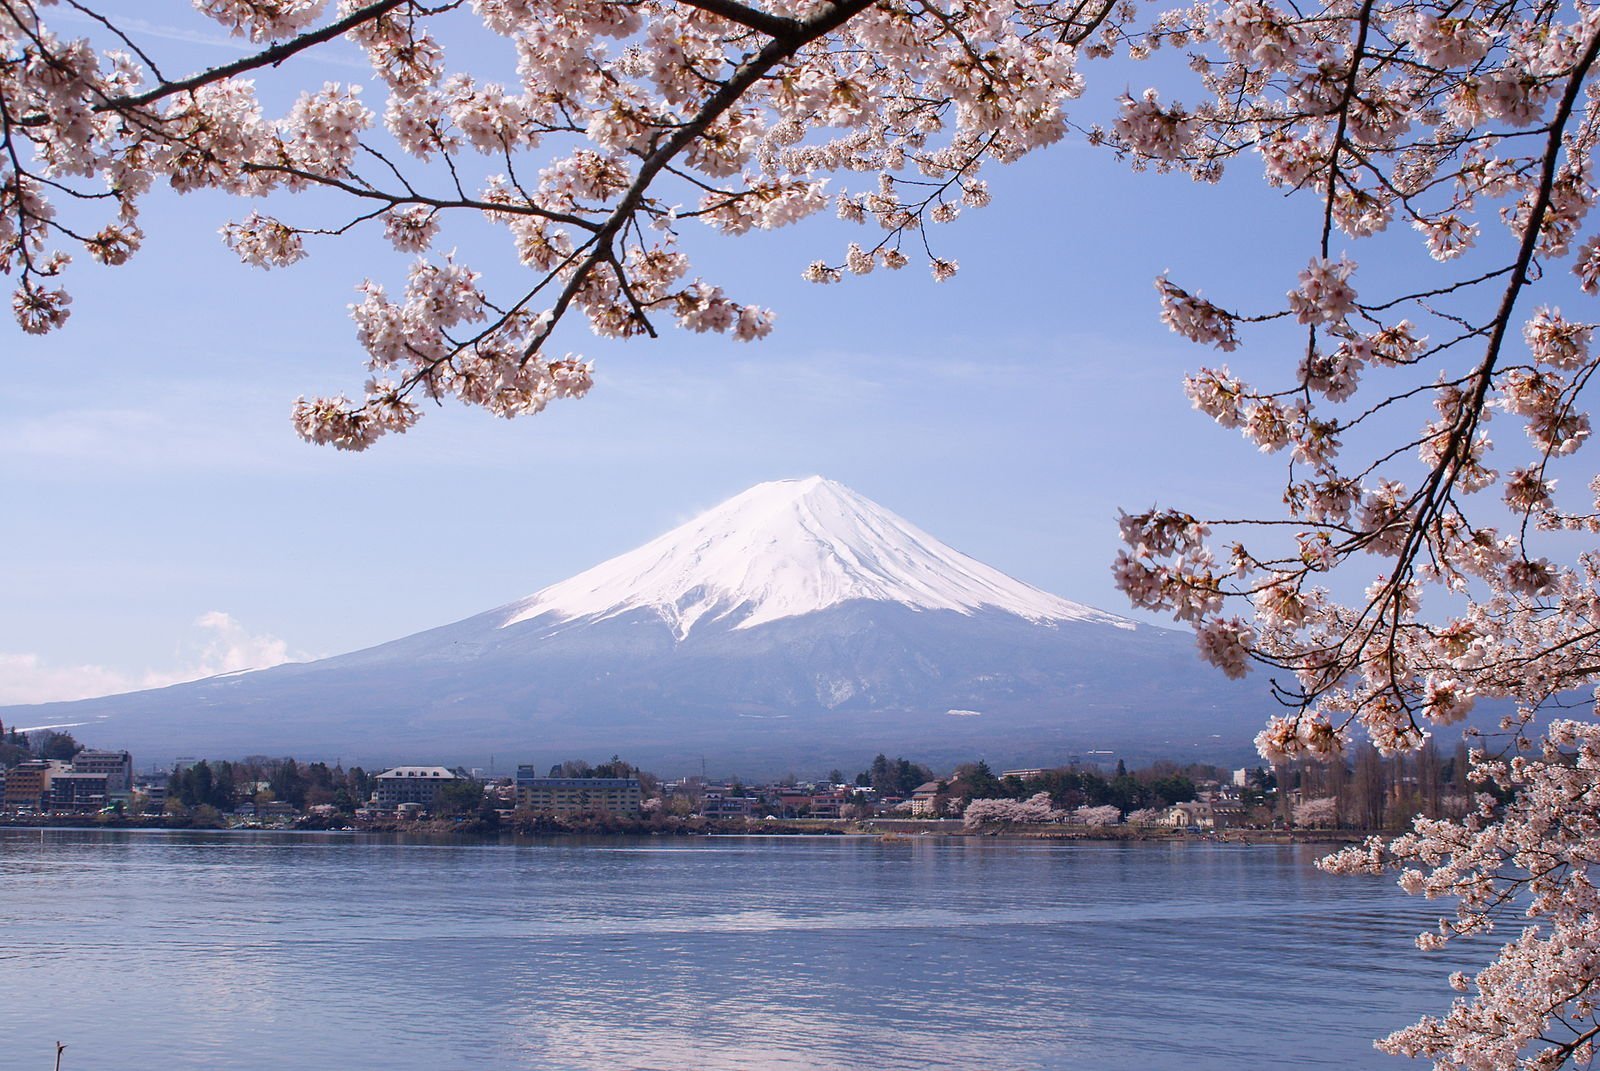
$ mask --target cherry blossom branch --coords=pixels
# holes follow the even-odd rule
[[[189,92],[266,67],[278,66],[299,53],[342,36],[351,30],[413,0],[374,0],[339,20],[230,63],[217,66],[176,81],[162,83],[142,93],[106,98],[95,106],[96,111],[104,112],[136,110],[178,94]],[[48,121],[44,115],[20,116],[18,126],[39,126]]]
[[[546,325],[532,336],[523,349],[523,361],[533,358],[560,320],[596,265],[612,255],[610,242],[642,204],[645,194],[661,171],[768,72],[796,54],[805,45],[829,33],[856,14],[870,6],[875,0],[833,0],[790,35],[772,40],[738,68],[725,84],[701,106],[692,119],[685,123],[644,161],[633,181],[596,233],[590,253],[578,266],[551,307]]]

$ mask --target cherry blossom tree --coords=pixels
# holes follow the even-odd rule
[[[1596,368],[1587,316],[1562,314],[1558,300],[1581,309],[1600,286],[1600,238],[1587,223],[1600,96],[1593,72],[1600,45],[1600,15],[1589,7],[1329,4],[1314,12],[1239,1],[1205,13],[1207,43],[1191,51],[1207,102],[1191,110],[1147,96],[1125,100],[1123,116],[1100,136],[1142,165],[1184,170],[1202,180],[1248,152],[1259,158],[1269,182],[1320,204],[1307,264],[1276,307],[1244,311],[1166,278],[1157,281],[1165,322],[1191,341],[1230,352],[1254,335],[1295,355],[1269,385],[1250,384],[1223,365],[1201,369],[1186,382],[1194,406],[1262,451],[1285,456],[1284,512],[1270,517],[1204,519],[1170,508],[1123,516],[1117,581],[1136,603],[1194,626],[1202,656],[1234,678],[1264,666],[1285,709],[1256,739],[1264,758],[1337,760],[1363,734],[1385,755],[1420,748],[1432,733],[1458,726],[1479,700],[1496,700],[1508,753],[1531,746],[1543,711],[1584,703],[1600,669],[1593,535],[1600,527],[1600,482],[1575,457],[1591,435],[1584,395]],[[1457,899],[1456,915],[1417,942],[1424,949],[1510,921],[1520,931],[1477,976],[1453,979],[1465,995],[1444,1018],[1428,1018],[1383,1040],[1386,1051],[1433,1058],[1436,1068],[1588,1067],[1597,1024],[1591,989],[1600,978],[1590,864],[1600,846],[1592,724],[1562,720],[1544,732],[1538,759],[1476,751],[1476,774],[1491,784],[1464,821],[1416,821],[1412,834],[1336,855],[1325,864],[1340,872],[1402,865],[1405,889]],[[1353,249],[1394,247],[1393,223],[1408,225],[1438,266],[1385,289],[1364,284]],[[1496,444],[1486,427],[1496,414],[1511,426]]]
[[[1430,1016],[1379,1041],[1380,1049],[1399,1054],[1431,1057],[1440,1068],[1547,1068],[1591,1065],[1600,1028],[1593,1011],[1598,893],[1588,877],[1597,838],[1596,792],[1600,787],[1600,725],[1563,719],[1550,726],[1540,756],[1495,760],[1479,757],[1475,771],[1500,794],[1480,793],[1475,812],[1461,821],[1417,819],[1412,832],[1389,842],[1377,837],[1332,856],[1324,865],[1337,872],[1378,872],[1397,863],[1404,867],[1400,882],[1409,892],[1456,901],[1454,913],[1417,939],[1423,949],[1443,948],[1453,938],[1487,934],[1507,915],[1532,919],[1490,964],[1472,976],[1453,974],[1450,984],[1464,994],[1444,1017]]]
[[[1042,791],[1026,800],[1003,798],[970,800],[963,812],[964,825],[971,829],[992,824],[1041,824],[1061,822],[1066,819],[1067,813],[1055,808],[1049,794]]]
[[[1159,824],[1167,812],[1165,808],[1142,808],[1129,812],[1124,819],[1126,824],[1136,826],[1150,826]]]
[[[963,823],[968,828],[979,828],[985,825],[1006,823],[1014,820],[1013,816],[1016,800],[998,798],[996,799],[976,799],[969,801],[963,812]]]
[[[1119,824],[1123,820],[1120,809],[1112,805],[1102,805],[1100,806],[1081,806],[1072,810],[1071,819],[1072,823],[1095,827],[1101,827]]]
[[[302,399],[293,418],[304,438],[352,450],[416,423],[422,399],[455,398],[509,418],[588,391],[589,364],[552,348],[553,336],[575,314],[600,336],[654,335],[660,321],[755,341],[770,332],[774,314],[694,275],[678,234],[691,225],[733,235],[785,226],[825,210],[876,229],[838,259],[814,263],[805,275],[819,282],[908,263],[906,248],[927,248],[924,231],[989,200],[981,169],[1059,140],[1068,129],[1061,105],[1079,92],[1078,45],[1122,20],[1110,0],[1001,9],[843,0],[750,6],[733,0],[478,0],[341,0],[330,13],[324,0],[194,0],[196,9],[260,49],[228,64],[182,76],[163,71],[128,28],[74,0],[104,31],[94,40],[64,37],[50,22],[51,0],[0,0],[0,270],[16,278],[13,308],[24,332],[46,333],[67,321],[71,300],[63,281],[73,254],[119,265],[138,253],[140,202],[158,182],[182,192],[212,188],[253,200],[253,208],[222,228],[222,240],[246,262],[271,270],[303,259],[314,241],[372,227],[414,262],[398,288],[368,279],[351,311],[370,374],[363,395]],[[307,51],[351,42],[369,57],[378,93],[340,82],[306,87],[283,116],[268,116],[256,86]],[[434,251],[449,226],[467,216],[501,227],[529,274],[502,294],[460,257]],[[442,39],[466,20],[500,40],[518,74],[505,83],[451,68]],[[291,195],[314,192],[346,207],[338,219],[295,222],[275,214]],[[935,278],[949,278],[956,264],[926,253]]]
[[[1385,1042],[1448,1067],[1553,1067],[1589,1060],[1600,949],[1588,861],[1598,855],[1595,724],[1565,719],[1540,733],[1539,712],[1576,703],[1600,673],[1595,533],[1600,530],[1600,483],[1577,456],[1591,435],[1586,395],[1597,366],[1586,305],[1600,287],[1600,235],[1588,222],[1600,109],[1600,10],[1587,5],[1350,0],[1298,6],[1263,0],[1141,5],[1134,0],[480,0],[196,0],[195,7],[254,50],[205,71],[165,72],[131,30],[81,0],[0,0],[0,269],[14,281],[13,309],[24,332],[45,333],[66,323],[71,257],[122,265],[139,252],[141,204],[157,184],[250,199],[221,237],[246,263],[277,269],[306,257],[317,241],[372,227],[412,261],[403,282],[365,281],[352,311],[370,377],[362,393],[301,400],[294,421],[306,439],[354,450],[416,423],[422,400],[452,398],[512,417],[589,390],[589,365],[555,343],[576,319],[603,336],[653,335],[662,322],[756,341],[772,329],[773,313],[694,274],[679,237],[692,226],[735,236],[828,212],[862,226],[862,237],[804,270],[820,285],[920,258],[939,281],[958,269],[934,249],[936,229],[990,200],[983,170],[1050,145],[1074,130],[1130,163],[1214,183],[1234,164],[1311,206],[1303,265],[1274,302],[1248,310],[1188,279],[1157,279],[1161,318],[1182,337],[1225,352],[1264,352],[1255,382],[1219,363],[1187,379],[1195,408],[1286,463],[1281,513],[1208,519],[1171,506],[1125,515],[1115,577],[1135,605],[1193,626],[1202,656],[1233,677],[1260,669],[1285,707],[1256,741],[1268,760],[1336,759],[1362,735],[1387,754],[1413,749],[1487,699],[1505,705],[1510,745],[1538,745],[1535,757],[1477,756],[1487,791],[1463,821],[1419,822],[1411,835],[1338,856],[1338,869],[1403,865],[1408,889],[1459,898],[1458,914],[1426,946],[1521,913],[1531,916],[1451,1011]],[[1069,117],[1093,60],[1147,55],[1181,49],[1188,65],[1161,64],[1160,85]],[[371,85],[306,84],[282,114],[270,115],[256,84],[297,79],[305,52],[354,45],[372,62]],[[487,280],[443,240],[469,218],[499,227],[529,272],[515,280]],[[515,78],[493,81],[450,65],[444,28],[469,22],[515,57]],[[1413,240],[1435,264],[1403,276],[1360,268]],[[62,10],[89,20],[87,36],[62,34]]]
[[[1304,800],[1294,806],[1292,814],[1294,823],[1301,826],[1331,826],[1337,821],[1338,813],[1337,800],[1331,796]]]

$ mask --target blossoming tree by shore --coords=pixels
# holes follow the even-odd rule
[[[1600,109],[1600,8],[1512,0],[1331,0],[1305,7],[1260,0],[1143,6],[1131,0],[580,0],[341,0],[196,0],[195,7],[252,47],[245,56],[196,73],[163,71],[132,30],[81,0],[0,0],[0,269],[14,281],[13,309],[24,332],[47,333],[67,321],[72,256],[121,265],[139,252],[141,203],[155,186],[220,190],[256,201],[222,232],[242,260],[269,269],[301,260],[317,241],[372,227],[415,262],[397,292],[368,280],[352,310],[371,377],[363,394],[301,400],[293,418],[304,438],[352,450],[416,423],[420,400],[452,398],[512,417],[589,390],[589,365],[554,344],[575,319],[608,336],[652,335],[662,322],[756,341],[771,330],[773,313],[694,274],[678,237],[692,226],[736,236],[830,211],[863,230],[805,270],[817,284],[919,260],[941,281],[956,271],[929,233],[990,199],[983,172],[1063,138],[1092,60],[1181,49],[1188,67],[1163,66],[1162,87],[1120,97],[1083,135],[1131,163],[1215,182],[1227,166],[1263,167],[1266,182],[1317,207],[1301,270],[1273,306],[1245,311],[1187,279],[1157,280],[1162,319],[1186,339],[1230,353],[1252,341],[1283,352],[1279,374],[1253,384],[1219,363],[1187,381],[1196,408],[1287,463],[1281,514],[1208,520],[1171,507],[1124,516],[1116,579],[1135,604],[1192,625],[1203,656],[1233,677],[1264,670],[1286,710],[1257,739],[1267,759],[1336,758],[1363,734],[1385,753],[1413,749],[1485,698],[1505,702],[1512,743],[1541,738],[1536,757],[1480,758],[1480,774],[1501,788],[1464,820],[1420,822],[1411,835],[1339,855],[1343,870],[1405,864],[1407,888],[1459,900],[1433,945],[1521,912],[1533,921],[1474,978],[1451,1013],[1398,1032],[1383,1045],[1463,1069],[1587,1063],[1598,1026],[1590,990],[1600,978],[1600,914],[1588,868],[1600,853],[1600,725],[1567,718],[1540,732],[1535,715],[1594,686],[1600,667],[1594,533],[1600,530],[1600,484],[1576,456],[1591,436],[1586,393],[1597,367],[1587,305],[1600,286],[1600,237],[1588,222]],[[254,79],[295,79],[302,53],[354,44],[371,60],[373,85],[310,84],[281,115],[268,115]],[[441,239],[469,217],[501,227],[529,272],[518,280],[485,279]],[[451,65],[444,28],[468,20],[515,56],[516,76],[502,83]],[[1355,251],[1392,248],[1409,230],[1436,264],[1396,284],[1364,275]],[[307,190],[345,210],[333,221],[280,219]],[[88,38],[65,37],[51,17],[67,7],[94,27]]]
[[[963,811],[964,824],[969,828],[977,828],[991,824],[1035,824],[1058,823],[1067,820],[1067,812],[1056,809],[1048,793],[1040,792],[1025,800],[1018,800],[1006,798],[976,799],[970,801]]]

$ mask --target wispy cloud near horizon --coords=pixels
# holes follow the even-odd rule
[[[193,624],[194,632],[179,643],[178,668],[130,673],[99,665],[54,665],[33,653],[0,652],[0,705],[32,704],[76,700],[160,687],[227,673],[264,668],[311,657],[303,652],[291,651],[286,641],[266,633],[252,633],[226,612],[213,610],[201,615]]]

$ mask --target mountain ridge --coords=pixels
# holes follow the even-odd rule
[[[1152,757],[1243,757],[1263,716],[1244,688],[1200,667],[1191,635],[1143,625],[1040,591],[961,553],[844,486],[816,477],[758,485],[660,537],[535,594],[458,621],[344,655],[118,696],[24,708],[31,720],[87,724],[80,737],[95,745],[126,746],[145,757],[294,753],[376,762],[471,761],[516,753],[540,762],[616,752],[638,761],[699,764],[702,756],[736,762],[744,773],[782,771],[799,762],[846,764],[885,750],[939,762],[984,755],[1001,762],[1064,762],[1074,752],[1105,750]]]

